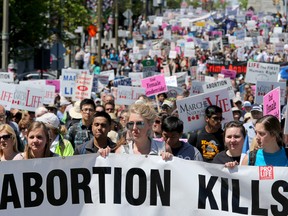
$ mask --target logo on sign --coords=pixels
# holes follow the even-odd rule
[[[262,180],[270,180],[274,179],[274,170],[273,166],[260,166],[259,169],[259,179]]]
[[[191,115],[193,116],[188,116],[188,120],[189,122],[195,120],[199,120],[199,115]]]
[[[88,89],[88,87],[84,86],[79,86],[76,88],[80,91],[87,91]]]

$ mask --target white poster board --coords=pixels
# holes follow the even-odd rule
[[[120,84],[117,88],[117,96],[115,102],[116,104],[121,105],[130,105],[134,103],[138,98],[141,95],[145,95],[145,88],[139,87],[131,87],[130,85],[129,89],[127,86],[120,86]]]
[[[245,82],[247,83],[251,83],[256,84],[257,81],[266,81],[277,82],[278,80],[278,74],[280,70],[280,65],[274,64],[263,63],[257,62],[247,62],[247,70],[245,78]]]
[[[263,96],[265,95],[272,90],[278,87],[280,87],[280,101],[281,105],[283,105],[285,104],[286,88],[286,82],[277,82],[261,81],[257,81],[256,84],[255,101],[255,103],[260,104],[264,103],[263,102]]]
[[[204,93],[212,92],[216,90],[223,89],[221,88],[226,88],[228,92],[230,100],[231,98],[232,100],[235,96],[235,92],[234,92],[230,78],[225,78],[227,79],[218,80],[213,82],[207,83],[206,82],[203,86],[203,89]]]
[[[205,93],[193,96],[176,101],[179,117],[184,123],[184,133],[185,133],[201,129],[205,126],[205,110],[208,106],[212,105],[216,105],[222,108],[223,112],[222,115],[224,119],[221,123],[225,123],[233,120],[233,116],[232,116],[230,99],[226,88],[223,89],[214,91],[214,92]]]

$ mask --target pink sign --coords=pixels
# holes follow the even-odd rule
[[[46,85],[51,85],[55,86],[55,93],[59,93],[60,91],[60,80],[46,80]]]
[[[237,72],[235,70],[223,69],[222,68],[221,73],[222,75],[223,73],[225,78],[229,77],[231,79],[235,79],[236,78],[236,74]]]
[[[280,113],[281,104],[280,103],[280,87],[278,87],[274,89],[266,94],[263,98],[263,115],[272,115],[278,118],[280,122],[281,118]]]
[[[144,89],[145,87],[146,92],[146,96],[150,96],[155,95],[169,91],[167,89],[167,88],[165,80],[164,74],[159,74],[161,75],[151,76],[153,77],[148,77],[144,79],[142,79],[141,84]]]

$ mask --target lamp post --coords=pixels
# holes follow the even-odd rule
[[[97,59],[98,62],[101,66],[101,43],[102,29],[102,25],[101,27],[102,23],[101,21],[102,17],[102,0],[98,0],[97,11],[98,20],[97,18],[97,24],[98,30],[97,28],[98,38],[98,42]]]
[[[7,71],[8,63],[8,55],[9,35],[8,28],[9,10],[9,0],[3,0],[3,20],[2,37],[2,69],[5,71]]]

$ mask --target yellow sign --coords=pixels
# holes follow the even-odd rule
[[[199,21],[195,23],[195,26],[201,27],[205,27],[206,24],[205,21]]]

